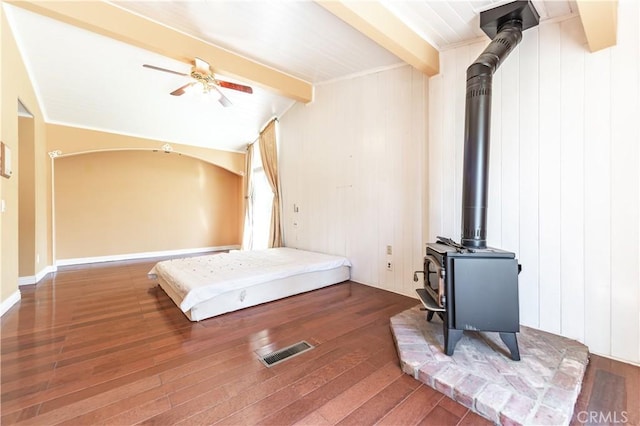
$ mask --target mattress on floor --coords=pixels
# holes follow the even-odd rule
[[[350,276],[350,262],[344,257],[289,248],[276,248],[256,251],[239,251],[158,262],[147,275],[156,281],[190,320],[195,321],[297,294],[348,280]]]

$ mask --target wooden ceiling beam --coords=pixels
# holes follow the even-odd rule
[[[310,83],[217,46],[162,25],[103,1],[34,1],[4,0],[11,4],[54,19],[70,24],[185,63],[191,63],[195,57],[201,57],[212,63],[216,72],[231,77],[255,84],[273,92],[304,103],[312,102],[314,86]]]
[[[386,49],[417,69],[429,76],[433,76],[439,72],[439,51],[426,41],[380,3],[376,1],[366,1],[316,0],[318,4]]]
[[[595,52],[616,45],[617,41],[617,20],[618,0],[576,0],[576,2],[590,51]]]

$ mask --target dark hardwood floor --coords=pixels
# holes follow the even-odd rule
[[[389,327],[389,317],[418,303],[414,299],[349,282],[195,323],[189,322],[163,291],[145,276],[155,261],[118,262],[62,268],[35,286],[21,287],[22,300],[1,319],[1,424],[74,425],[113,424],[197,425],[204,424],[271,424],[275,425],[380,424],[485,425],[490,423],[464,407],[401,372]],[[640,368],[593,355],[576,409],[588,414],[574,417],[574,423],[597,423],[592,412],[615,412],[630,424],[638,424],[640,393]],[[267,369],[257,357],[304,339],[316,348]]]

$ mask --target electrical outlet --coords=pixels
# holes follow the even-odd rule
[[[391,261],[387,261],[386,264],[386,269],[389,271],[393,271],[393,262]]]
[[[391,245],[387,245],[386,248],[386,254],[388,255],[392,255],[392,247]]]

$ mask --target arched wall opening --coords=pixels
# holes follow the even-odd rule
[[[113,150],[54,157],[54,186],[55,255],[57,264],[80,263],[84,261],[128,257],[142,257],[146,254],[167,252],[222,249],[239,246],[241,242],[242,194],[242,176],[202,160],[178,153],[159,150]]]

